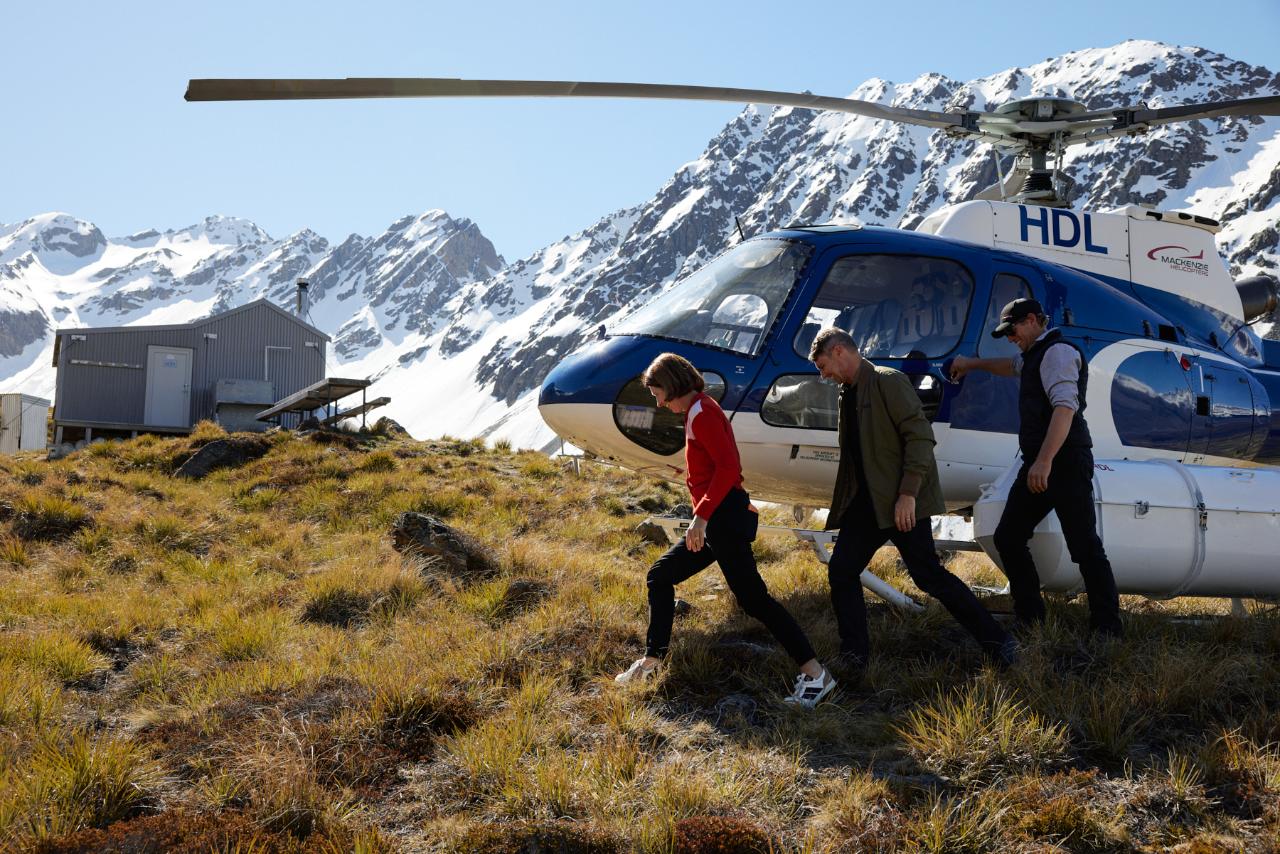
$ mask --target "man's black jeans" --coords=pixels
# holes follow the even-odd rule
[[[762,622],[798,665],[816,657],[812,647],[796,621],[782,605],[772,598],[758,571],[751,546],[758,528],[758,514],[749,507],[749,496],[744,490],[735,488],[731,490],[708,520],[705,543],[700,551],[692,552],[686,546],[683,538],[660,557],[650,569],[647,581],[650,616],[646,652],[649,657],[663,658],[668,650],[674,613],[674,587],[717,561],[726,582],[741,608],[750,616]]]
[[[828,567],[831,596],[841,640],[841,655],[866,661],[869,650],[866,610],[860,576],[878,549],[889,540],[898,550],[914,583],[924,592],[938,600],[978,642],[988,657],[997,659],[1009,636],[993,619],[966,584],[943,567],[935,549],[929,516],[919,520],[910,532],[878,527],[874,511],[864,490],[860,490],[841,521],[839,533]]]
[[[1094,464],[1090,448],[1061,448],[1053,461],[1046,492],[1032,494],[1027,485],[1028,464],[1024,462],[1009,492],[1006,506],[993,538],[1009,581],[1017,620],[1029,624],[1041,622],[1045,616],[1045,608],[1040,592],[1040,582],[1028,544],[1036,526],[1051,510],[1056,512],[1072,560],[1077,564],[1087,592],[1093,630],[1115,635],[1122,634],[1118,594],[1111,567],[1097,532],[1092,483]]]

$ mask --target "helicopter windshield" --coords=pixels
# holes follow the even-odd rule
[[[618,334],[650,335],[685,342],[719,347],[749,356],[758,354],[768,332],[812,252],[809,244],[777,239],[756,239],[739,244],[678,283],[621,322],[614,332]]]

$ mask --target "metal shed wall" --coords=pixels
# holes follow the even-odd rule
[[[153,345],[187,348],[197,352],[193,362],[193,393],[197,376],[196,367],[200,338],[200,333],[191,329],[134,331],[125,328],[97,332],[86,329],[83,340],[73,340],[73,333],[64,334],[60,343],[55,412],[57,421],[85,421],[140,425],[144,424],[148,346]]]
[[[197,420],[214,417],[216,399],[216,387],[218,379],[259,379],[271,382],[276,401],[325,377],[325,340],[303,325],[266,305],[256,305],[245,311],[227,316],[216,316],[196,324],[201,344],[193,363],[193,390],[192,401]],[[216,339],[205,338],[209,334],[217,335]]]
[[[90,422],[145,426],[148,348],[152,345],[192,349],[190,424],[214,415],[218,379],[266,379],[272,382],[277,400],[324,378],[326,339],[297,320],[265,303],[254,304],[197,322],[188,327],[63,331],[58,357],[56,416],[57,422]],[[83,335],[85,340],[72,340],[72,335]]]

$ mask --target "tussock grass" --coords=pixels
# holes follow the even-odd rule
[[[0,565],[6,565],[16,568],[25,568],[31,565],[31,556],[22,540],[15,537],[7,536],[0,540]]]
[[[1039,769],[1061,763],[1067,758],[1068,742],[1065,726],[1050,723],[1013,696],[1006,687],[982,679],[940,696],[923,707],[910,711],[899,732],[907,749],[924,764],[941,775],[966,783],[986,778]]]
[[[84,641],[63,631],[53,631],[33,636],[25,637],[0,636],[0,661],[18,662],[67,684],[80,682],[109,667],[110,661]]]
[[[66,539],[91,523],[88,512],[83,506],[56,494],[35,492],[21,496],[13,505],[12,530],[19,539],[31,541],[53,541]]]
[[[686,500],[680,488],[584,461],[577,475],[568,462],[458,438],[422,443],[375,433],[269,437],[266,456],[189,483],[170,472],[222,430],[203,424],[192,436],[103,443],[64,461],[0,461],[0,840],[0,847],[76,851],[138,838],[201,851],[519,850],[532,844],[668,854],[681,831],[712,843],[770,844],[775,851],[1267,850],[1280,835],[1280,615],[1274,606],[1252,603],[1248,619],[1232,619],[1218,600],[1125,601],[1130,636],[1120,645],[1090,641],[1084,603],[1052,600],[1048,625],[1025,638],[1020,665],[1002,674],[986,670],[976,647],[938,606],[903,615],[867,595],[874,658],[865,677],[809,713],[782,704],[796,668],[763,628],[741,613],[715,568],[683,583],[676,593],[693,607],[676,621],[671,655],[656,681],[619,690],[611,676],[643,651],[646,568],[663,550],[634,532],[641,519]],[[838,648],[823,567],[796,542],[760,539],[755,552],[771,591],[800,621],[824,661]],[[390,523],[405,511],[430,513],[490,551],[486,572],[457,577],[392,548]],[[949,565],[968,581],[998,588],[1003,578],[982,556],[962,554]],[[892,549],[875,557],[872,570],[917,595]],[[792,524],[787,508],[765,508],[766,522]]]
[[[251,614],[226,614],[215,623],[213,630],[213,643],[218,655],[223,659],[230,662],[247,661],[264,657],[276,646],[287,621],[287,617],[278,611],[265,611]]]
[[[61,691],[46,678],[36,674],[27,668],[10,661],[2,661],[0,665],[0,729],[12,731],[41,732],[60,719],[63,703]]]
[[[1004,826],[1009,807],[996,789],[961,797],[942,796],[931,800],[926,810],[909,819],[904,830],[904,851],[936,854],[978,854],[1007,848]]]
[[[146,755],[133,744],[113,738],[95,738],[79,731],[61,740],[48,735],[36,745],[21,775],[11,772],[0,785],[5,797],[0,800],[0,835],[33,840],[48,839],[89,827],[100,827],[137,814],[151,805],[160,779],[158,771]]]

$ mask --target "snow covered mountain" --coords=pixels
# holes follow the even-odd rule
[[[844,114],[748,106],[651,197],[508,266],[474,224],[437,211],[399,220],[378,238],[351,237],[335,247],[306,230],[277,242],[246,221],[215,217],[188,229],[108,240],[91,224],[53,213],[0,229],[0,388],[51,394],[50,331],[57,326],[180,322],[263,296],[292,307],[294,279],[306,274],[312,282],[310,320],[334,337],[329,373],[378,376],[377,393],[393,397],[388,412],[418,436],[493,434],[527,446],[543,446],[553,437],[536,413],[537,387],[550,368],[603,324],[609,324],[737,241],[736,214],[748,235],[793,222],[855,222],[911,228],[939,206],[968,199],[997,178],[989,146],[911,127]],[[1144,135],[1072,150],[1067,162],[1078,208],[1104,209],[1134,202],[1188,210],[1223,221],[1218,244],[1238,275],[1280,270],[1280,120],[1224,118],[1164,126]],[[1280,94],[1280,75],[1203,49],[1132,40],[1110,48],[1084,50],[964,83],[931,72],[903,85],[871,79],[852,92],[854,98],[919,109],[988,109],[1030,94],[1073,97],[1093,109],[1144,102],[1151,106]]]

